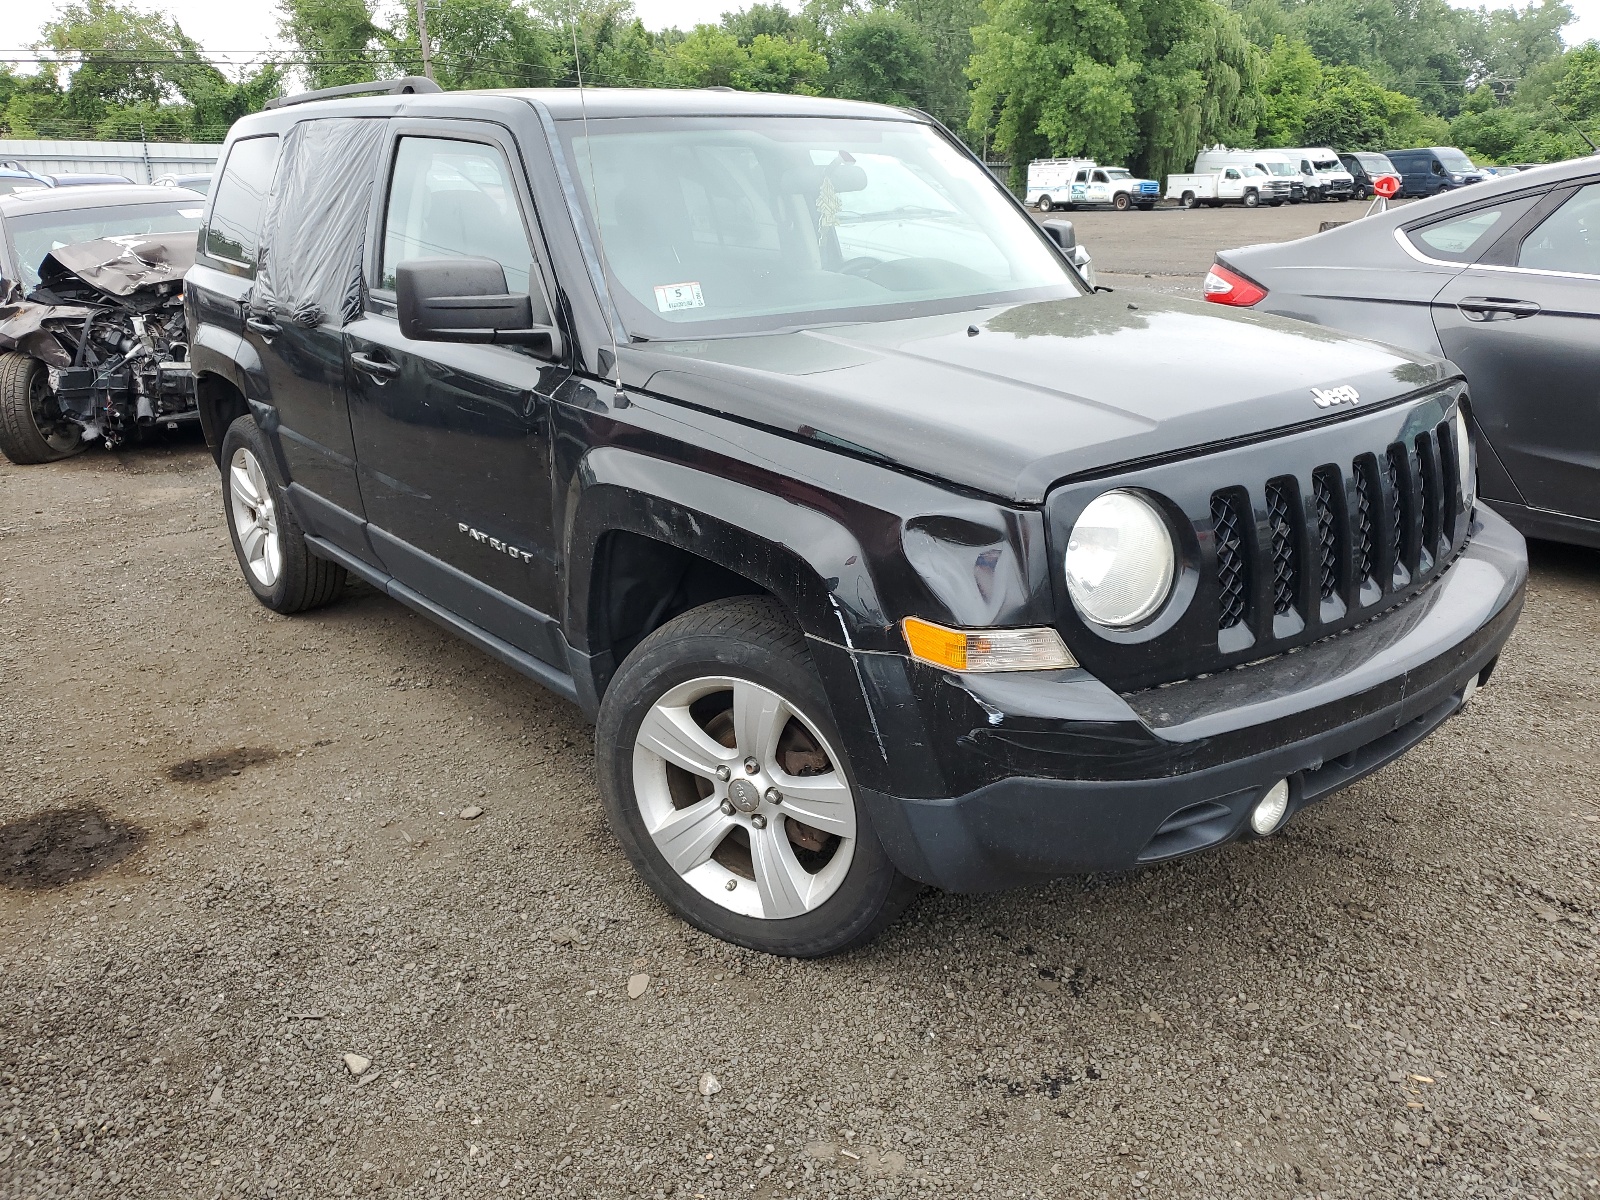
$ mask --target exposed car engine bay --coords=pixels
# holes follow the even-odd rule
[[[135,437],[139,430],[197,419],[194,382],[189,363],[182,300],[182,278],[195,256],[193,234],[114,237],[53,249],[39,266],[39,285],[24,296],[14,282],[0,301],[0,348],[35,357],[47,369],[48,393],[35,408],[35,418],[60,438],[114,447]]]

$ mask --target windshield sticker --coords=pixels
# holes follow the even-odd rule
[[[659,311],[663,313],[706,307],[700,284],[696,281],[672,284],[655,286],[654,291]]]
[[[842,205],[832,181],[824,175],[815,204],[819,215],[819,224],[821,228],[837,227],[839,223],[839,215]]]
[[[203,208],[186,208],[178,210],[180,216],[189,219],[200,218],[203,214]]]

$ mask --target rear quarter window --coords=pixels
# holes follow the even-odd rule
[[[1475,262],[1534,202],[1536,197],[1524,196],[1509,199],[1464,213],[1458,212],[1429,223],[1408,229],[1405,235],[1422,254],[1430,258],[1466,263]]]
[[[276,134],[237,141],[232,148],[218,183],[205,239],[206,254],[251,267],[255,260],[263,209],[276,171],[280,141]]]

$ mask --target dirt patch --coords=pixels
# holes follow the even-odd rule
[[[191,783],[205,783],[241,773],[244,769],[265,763],[280,757],[280,751],[262,747],[240,747],[230,751],[189,759],[172,765],[168,770],[168,777],[176,782]]]
[[[49,810],[0,826],[0,885],[20,889],[37,890],[59,887],[101,873],[129,857],[145,838],[143,829],[115,819],[93,806]]]

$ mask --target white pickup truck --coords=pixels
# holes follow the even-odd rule
[[[1264,201],[1271,202],[1278,199],[1279,181],[1273,179],[1264,172],[1252,166],[1237,166],[1210,173],[1169,175],[1165,198],[1178,200],[1183,208],[1193,208],[1200,205],[1219,207],[1226,203],[1238,203],[1253,209]]]
[[[1093,205],[1110,205],[1122,212],[1134,207],[1147,211],[1154,207],[1159,198],[1159,182],[1136,178],[1126,168],[1101,166],[1087,159],[1043,159],[1029,163],[1025,203],[1043,212]]]

